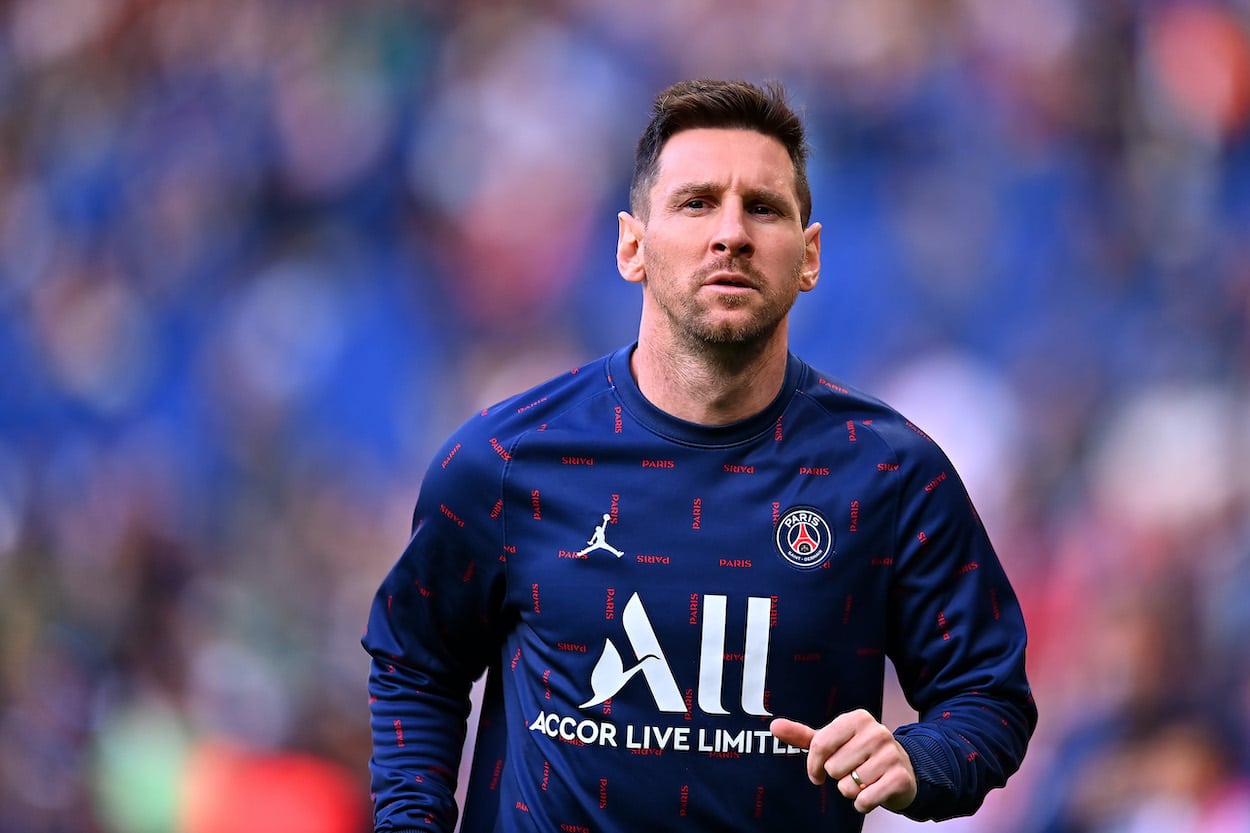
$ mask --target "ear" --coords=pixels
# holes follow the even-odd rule
[[[804,231],[805,245],[805,252],[802,270],[800,274],[800,290],[806,292],[814,288],[818,280],[820,271],[820,238],[821,224],[813,223]]]
[[[646,278],[645,267],[643,259],[643,236],[645,228],[641,220],[622,210],[618,215],[618,230],[617,261],[619,273],[627,282],[642,283]]]

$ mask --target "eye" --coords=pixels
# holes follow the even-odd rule
[[[760,216],[778,216],[782,213],[778,209],[771,205],[766,203],[756,203],[749,207],[750,213]]]
[[[693,198],[688,200],[683,204],[683,208],[694,211],[701,211],[706,209],[709,205],[708,201],[703,198]]]

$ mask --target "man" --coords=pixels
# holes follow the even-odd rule
[[[455,785],[472,681],[488,674],[463,824],[464,831],[861,830],[863,814],[879,806],[920,819],[969,814],[1019,766],[1037,718],[1024,671],[1025,631],[1014,593],[950,462],[926,435],[883,404],[829,379],[787,352],[787,319],[797,295],[814,288],[819,274],[820,224],[811,223],[804,129],[777,87],[704,81],[680,83],[660,94],[638,150],[629,211],[619,214],[618,266],[624,278],[641,286],[643,303],[638,342],[482,412],[456,432],[431,465],[415,509],[412,538],[375,599],[363,644],[371,654],[372,769],[377,831],[451,830],[456,822]],[[892,731],[880,723],[887,656],[920,719]]]

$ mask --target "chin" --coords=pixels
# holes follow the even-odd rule
[[[763,325],[759,322],[753,321],[744,323],[723,322],[696,328],[690,333],[695,341],[701,343],[710,349],[739,348],[758,348],[768,343],[778,330],[778,322]]]

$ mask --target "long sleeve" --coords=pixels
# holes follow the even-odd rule
[[[362,644],[372,657],[369,690],[374,751],[370,764],[377,831],[425,830],[452,831],[458,814],[454,798],[472,684],[499,650],[505,565],[499,516],[499,459],[493,450],[463,431],[461,440],[454,437],[429,467],[414,514],[412,535],[406,547],[374,598]]]
[[[889,649],[905,693],[919,715],[919,722],[896,729],[896,737],[909,753],[918,777],[918,796],[905,815],[921,820],[946,818],[974,813],[990,790],[1002,786],[1021,763],[1038,716],[1025,674],[1025,627],[1016,596],[961,481],[948,460],[927,437],[907,443],[900,465],[893,623]]]

